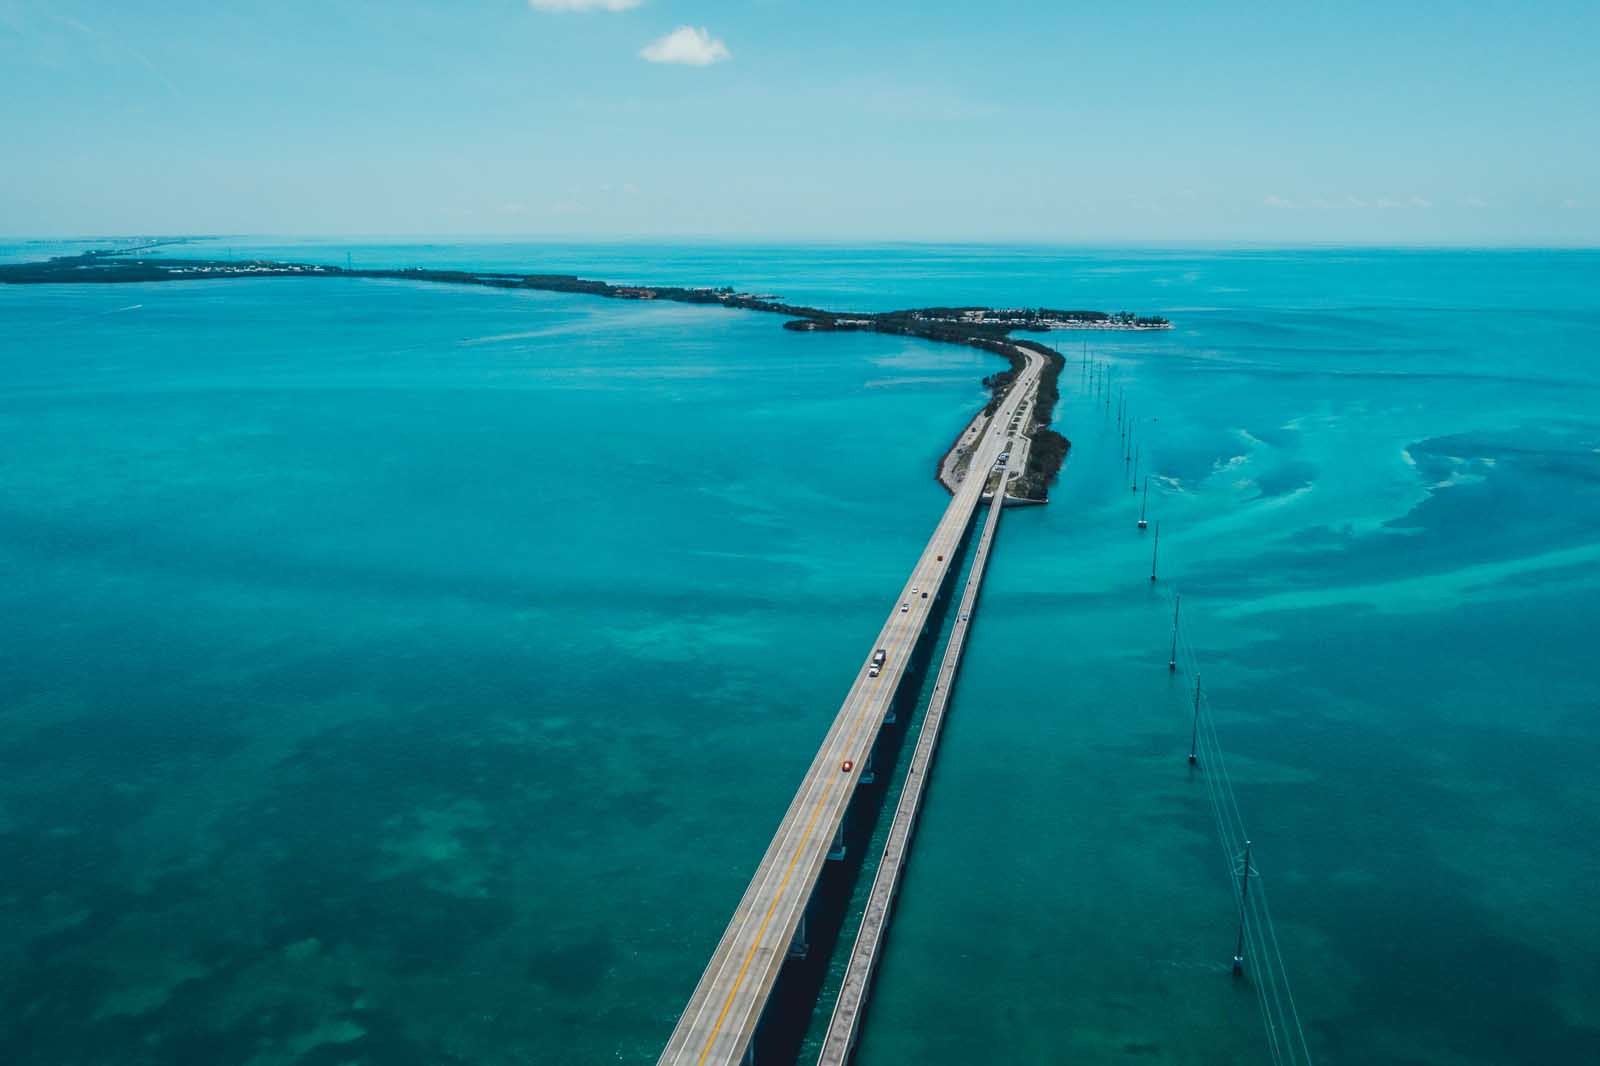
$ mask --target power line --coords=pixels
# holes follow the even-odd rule
[[[1173,616],[1168,670],[1175,678],[1180,672],[1192,681],[1191,736],[1188,763],[1201,780],[1216,829],[1224,866],[1239,921],[1235,952],[1235,974],[1251,983],[1262,1021],[1270,1062],[1292,1066],[1311,1066],[1312,1060],[1267,898],[1265,879],[1253,860],[1251,844],[1219,736],[1209,691],[1200,684],[1199,657],[1188,635],[1194,608],[1180,614],[1181,597],[1177,589],[1168,584],[1163,589]],[[1118,451],[1123,451],[1125,464],[1138,453],[1133,444],[1125,387],[1119,386],[1114,400],[1120,430]],[[1103,373],[1095,388],[1096,399],[1103,394],[1108,416],[1113,403],[1111,385]],[[1155,469],[1153,461],[1146,464],[1146,494],[1141,502],[1139,528],[1145,528],[1149,478]],[[1160,530],[1159,519],[1152,548],[1150,581],[1155,583]],[[1189,704],[1189,685],[1174,688]],[[1087,365],[1092,383],[1095,360]],[[1136,467],[1132,484],[1136,491],[1139,485]]]
[[[1178,592],[1167,590],[1176,618],[1169,667],[1193,679],[1191,753],[1206,791],[1239,917],[1240,968],[1247,958],[1251,967],[1245,979],[1252,981],[1262,1021],[1271,1062],[1310,1066],[1312,1061],[1267,898],[1264,878],[1250,857],[1250,841],[1219,736],[1209,693],[1199,683],[1198,657],[1184,622],[1193,619],[1193,606],[1187,616],[1178,616]],[[1248,863],[1248,873],[1241,877],[1240,862]]]

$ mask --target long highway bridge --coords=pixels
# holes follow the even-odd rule
[[[984,492],[988,474],[1006,448],[1009,424],[1025,403],[1032,403],[1044,362],[1041,354],[1018,346],[1027,363],[1002,399],[972,453],[965,479],[958,486],[875,641],[765,853],[659,1059],[660,1066],[705,1066],[753,1061],[755,1035],[771,992],[797,938],[803,942],[806,910],[829,854],[841,845],[845,814],[921,637]],[[983,572],[976,567],[960,607],[967,614]],[[939,679],[948,687],[955,666],[948,654]],[[873,660],[879,649],[886,655],[875,677]],[[853,988],[858,1001],[864,994],[864,979]],[[986,557],[992,522],[979,552]],[[995,493],[1003,498],[1006,473]],[[883,911],[874,937],[882,935]]]
[[[974,554],[969,574],[946,645],[889,831],[818,1059],[818,1066],[841,1066],[849,1060],[859,1037],[868,993],[878,963],[927,782],[944,717],[950,699],[1006,493],[996,492]]]

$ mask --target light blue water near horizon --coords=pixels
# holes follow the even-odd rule
[[[12,861],[0,892],[0,1049],[16,1062],[652,1062],[945,496],[929,475],[997,363],[976,351],[888,337],[792,335],[773,316],[390,282],[268,281],[0,289],[0,557],[6,570],[0,666],[0,832]],[[235,253],[336,262],[565,270],[610,280],[733,285],[827,306],[873,309],[940,303],[1047,304],[1169,313],[1170,334],[1063,334],[1113,362],[1158,481],[1164,579],[1181,587],[1314,1049],[1325,1062],[1547,1063],[1600,1058],[1600,956],[1594,562],[1600,554],[1600,256],[1586,252],[1303,251],[367,244],[236,239]],[[1114,430],[1067,371],[1059,427],[1075,445],[1050,507],[1007,513],[873,1005],[861,1062],[1080,1061],[1240,1062],[1262,1055],[1254,1004],[1226,975],[1232,919],[1204,799],[1182,763],[1187,718],[1165,672],[1166,624]]]

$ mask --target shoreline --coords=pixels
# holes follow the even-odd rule
[[[953,495],[957,485],[964,475],[966,467],[958,462],[964,455],[968,445],[975,444],[988,423],[989,417],[981,408],[964,426],[942,456],[936,468],[936,480]]]
[[[978,347],[1006,359],[1009,368],[982,379],[992,397],[939,459],[935,479],[953,494],[958,472],[951,459],[980,418],[987,422],[1026,362],[1021,349],[1036,351],[1046,359],[1024,436],[1028,438],[1025,467],[1017,478],[1035,494],[1013,497],[1020,502],[1048,502],[1048,486],[1055,480],[1070,444],[1063,436],[1040,458],[1037,437],[1046,433],[1061,437],[1049,428],[1057,396],[1056,383],[1065,360],[1057,351],[1037,341],[1011,339],[1012,331],[1044,332],[1084,330],[1133,332],[1171,330],[1173,324],[1162,316],[1115,312],[1039,308],[935,307],[871,313],[850,313],[786,303],[774,297],[708,287],[618,285],[574,275],[427,269],[359,269],[272,260],[150,259],[131,257],[155,245],[132,248],[93,251],[20,264],[0,264],[0,284],[115,284],[281,277],[384,279],[544,291],[642,301],[659,300],[787,315],[783,328],[803,332],[875,332]]]

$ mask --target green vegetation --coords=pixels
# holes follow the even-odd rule
[[[1008,339],[1013,330],[1090,329],[1171,329],[1171,323],[1163,317],[1052,308],[994,309],[979,307],[937,307],[877,313],[850,314],[788,304],[769,298],[739,293],[730,287],[620,286],[570,275],[481,272],[424,269],[372,270],[266,260],[140,259],[131,254],[169,242],[159,240],[129,248],[95,251],[33,263],[0,264],[0,284],[115,283],[309,276],[394,279],[503,288],[520,288],[621,299],[658,300],[761,311],[789,316],[783,328],[800,331],[867,331],[910,336],[977,347],[1003,357],[1010,367],[982,379],[991,396],[984,413],[991,415],[1026,363],[1018,348],[1036,350],[1047,359],[1030,419],[1031,446],[1026,464],[1015,493],[1043,501],[1065,458],[1071,442],[1048,427],[1058,398],[1057,380],[1065,360],[1051,348],[1033,341]]]
[[[1046,502],[1049,487],[1056,479],[1071,446],[1070,440],[1049,426],[1059,399],[1059,375],[1065,364],[1065,359],[1049,347],[1030,341],[1014,342],[1042,354],[1046,362],[1037,390],[1036,400],[1030,412],[1030,443],[1026,466],[1012,488],[1013,495]]]
[[[850,314],[784,303],[773,299],[739,293],[728,287],[620,286],[572,275],[507,273],[424,269],[349,269],[336,266],[259,260],[141,259],[130,255],[166,242],[158,241],[132,248],[89,252],[32,263],[0,264],[0,282],[14,284],[57,283],[114,283],[289,276],[323,276],[395,279],[573,293],[623,299],[656,300],[724,306],[789,315],[785,328],[804,331],[868,330],[978,346],[1007,357],[1019,369],[1004,341],[1012,331],[1076,327],[1146,329],[1170,328],[1170,323],[1158,316],[1139,317],[1129,312],[1066,311],[1046,308],[999,310],[977,307],[938,307],[877,313]]]
[[[1069,440],[1055,430],[1041,426],[1031,434],[1031,442],[1027,463],[1022,473],[1013,485],[1012,494],[1022,498],[1044,501],[1048,500],[1048,487],[1055,480],[1071,446]]]

